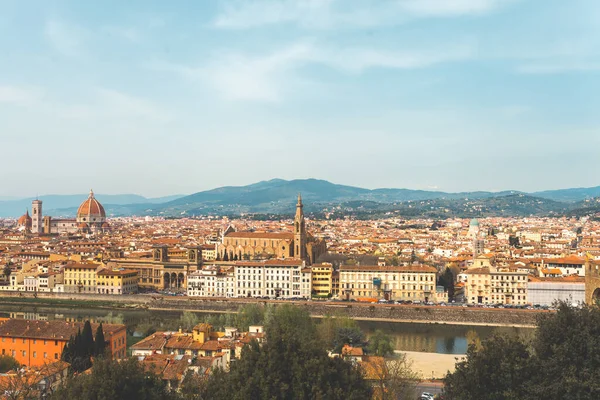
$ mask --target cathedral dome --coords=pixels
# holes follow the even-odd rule
[[[32,224],[32,219],[29,215],[27,210],[26,213],[27,214],[22,215],[18,220],[18,225],[21,226],[28,228],[31,228]]]
[[[104,207],[95,199],[93,191],[90,191],[89,197],[79,206],[77,213],[77,221],[80,223],[100,223],[104,222],[106,217]]]
[[[470,221],[470,226],[473,227],[479,227],[480,224],[479,223],[478,219],[474,218]]]

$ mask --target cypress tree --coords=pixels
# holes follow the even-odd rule
[[[102,323],[101,322],[96,331],[95,337],[94,348],[94,354],[96,357],[100,357],[104,355],[106,347],[106,343],[103,331]]]
[[[81,333],[81,351],[80,355],[87,357],[93,355],[94,351],[94,339],[90,321],[88,319],[84,325],[83,331]]]
[[[75,348],[75,339],[73,335],[71,335],[69,340],[67,343],[64,347],[61,354],[61,360],[66,362],[71,363],[74,355],[73,353]]]

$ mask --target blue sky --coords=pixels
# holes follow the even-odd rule
[[[135,193],[151,196],[193,192],[225,185],[241,185],[277,177],[287,179],[312,177],[363,187],[401,187],[450,191],[515,189],[530,190],[600,185],[600,2],[593,0],[290,0],[114,1],[44,1],[0,0],[0,197],[56,193],[85,193],[92,186],[97,193]]]

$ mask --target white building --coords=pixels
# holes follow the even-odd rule
[[[529,303],[528,298],[528,274],[520,271],[516,268],[506,267],[484,267],[480,268],[473,268],[466,271],[467,279],[465,286],[465,298],[468,304],[506,304],[525,305]]]
[[[222,272],[217,266],[210,266],[187,275],[187,295],[191,297],[234,297],[234,290],[235,278],[233,272]]]
[[[304,298],[310,298],[311,294],[311,269],[307,268],[302,260],[294,259],[286,259],[282,260],[269,260],[262,262],[238,262],[234,267],[235,282],[234,297],[256,297],[289,298],[295,297]]]
[[[559,278],[554,279],[550,278],[546,279],[534,279],[528,283],[528,288],[529,302],[533,305],[551,306],[556,301],[565,301],[578,304],[585,303],[585,282],[582,280],[570,280]]]

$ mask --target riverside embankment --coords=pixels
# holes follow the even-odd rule
[[[534,327],[539,316],[550,311],[456,307],[373,304],[367,304],[352,302],[294,301],[247,299],[189,299],[185,297],[148,295],[112,295],[53,293],[30,293],[5,291],[0,294],[0,304],[52,306],[64,306],[110,309],[136,309],[188,311],[215,313],[237,312],[241,305],[253,303],[277,306],[283,304],[292,304],[304,308],[314,317],[332,316],[344,316],[359,320],[391,322],[407,322],[441,324],[495,326]]]

